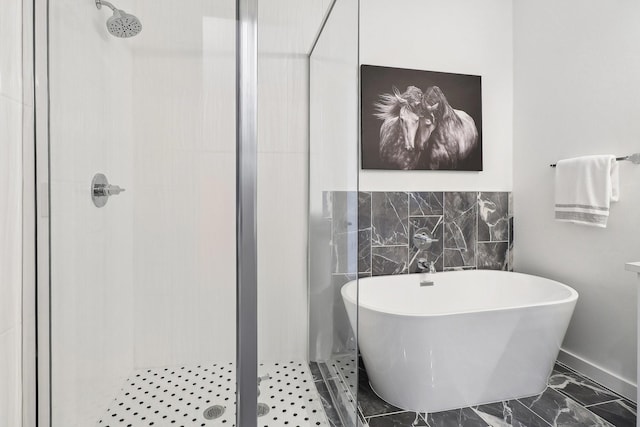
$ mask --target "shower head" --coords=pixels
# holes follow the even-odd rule
[[[107,20],[106,26],[109,33],[116,37],[123,38],[128,38],[137,35],[142,29],[141,23],[137,17],[117,8],[107,1],[103,0],[95,0],[96,6],[100,10],[103,5],[110,8],[113,12],[113,16]]]

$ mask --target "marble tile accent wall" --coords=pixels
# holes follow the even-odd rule
[[[436,271],[468,269],[512,270],[513,227],[512,196],[510,192],[359,192],[357,199],[358,210],[357,249],[357,271],[361,276],[417,273],[417,260],[423,257],[435,262]],[[355,243],[352,239],[345,241],[343,227],[334,227],[333,250],[335,261],[349,259],[355,250]],[[418,250],[412,243],[414,233],[421,228],[427,228],[437,240],[426,252]],[[350,196],[336,192],[330,197],[341,203],[333,203],[333,216],[344,218],[350,215],[340,210],[345,208],[354,209],[353,205],[341,201],[346,198],[355,198],[355,194]],[[344,273],[344,263],[336,262],[334,273]],[[349,272],[354,272],[354,264]]]

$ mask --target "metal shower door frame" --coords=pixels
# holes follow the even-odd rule
[[[257,388],[257,342],[257,194],[257,63],[258,41],[257,36],[258,0],[236,0],[236,145],[236,177],[237,189],[236,193],[237,289],[236,325],[237,329],[236,350],[237,369],[236,374],[236,425],[243,427],[257,427],[257,407],[258,401]]]
[[[257,427],[257,420],[257,228],[257,50],[258,46],[257,31],[258,0],[236,0],[236,233],[237,255],[236,356],[237,370],[236,426]],[[50,180],[49,147],[49,0],[25,0],[33,5],[33,34],[34,66],[35,153],[30,170],[35,176],[26,197],[33,197],[35,203],[29,204],[30,214],[24,217],[31,219],[35,244],[32,267],[37,275],[24,293],[34,298],[24,302],[26,331],[23,358],[25,369],[34,369],[33,381],[24,381],[24,410],[30,412],[25,417],[24,427],[52,427],[51,406],[50,278],[49,187]]]

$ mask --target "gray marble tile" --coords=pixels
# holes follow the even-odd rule
[[[393,246],[389,247],[372,247],[372,276],[408,273],[408,246]]]
[[[443,271],[443,216],[426,216],[424,217],[411,217],[409,220],[409,239],[410,243],[409,252],[409,272],[414,273],[418,271],[417,264],[418,259],[423,257],[430,261],[435,262],[436,271]],[[426,228],[434,238],[439,240],[435,242],[425,251],[421,251],[416,248],[413,243],[413,237],[416,231],[422,228]]]
[[[358,228],[359,230],[371,228],[371,197],[372,197],[370,192],[358,192]]]
[[[330,219],[332,216],[332,200],[333,192],[329,191],[323,191],[322,196],[322,218],[325,218]]]
[[[478,192],[478,241],[507,241],[509,233],[508,199],[509,193],[505,192]]]
[[[381,399],[371,388],[369,384],[368,377],[361,372],[358,374],[358,391],[357,395],[358,405],[360,408],[362,413],[365,417],[369,417],[378,415],[394,413],[403,411],[401,409]]]
[[[349,214],[350,203],[351,201],[351,196],[350,192],[344,191],[337,191],[332,193],[332,200],[331,207],[332,211],[331,216],[333,220],[333,224],[334,234],[347,233],[352,227],[351,218]]]
[[[583,405],[592,405],[618,399],[619,397],[604,387],[576,373],[568,371],[563,372],[553,371],[548,381],[549,386],[555,390],[561,392]]]
[[[636,427],[637,409],[624,400],[614,401],[615,402],[604,403],[588,407],[589,410],[617,427]]]
[[[333,310],[326,316],[331,317],[331,321],[333,328],[326,332],[327,337],[323,334],[322,339],[330,340],[333,353],[348,353],[352,351],[351,349],[356,348],[356,338],[350,324],[347,313],[342,300],[341,291],[342,286],[350,281],[354,280],[358,274],[333,274],[331,277],[331,288],[332,296],[328,295],[326,296],[333,299]]]
[[[372,244],[375,246],[383,246],[408,244],[408,197],[406,192],[373,192],[371,201],[372,205]]]
[[[509,240],[508,261],[509,271],[513,271],[514,267],[514,260],[513,256],[514,248],[514,218],[510,216],[509,221]]]
[[[486,423],[493,427],[549,427],[549,424],[522,404],[516,400],[491,404],[482,405],[472,408]]]
[[[477,238],[477,193],[473,192],[447,192],[444,196],[444,267],[475,266],[475,249]]]
[[[426,419],[430,427],[487,427],[490,425],[482,419],[475,411],[470,408],[459,409],[427,414]]]
[[[401,412],[401,413],[372,417],[367,419],[370,427],[410,427],[427,426],[427,424],[420,415],[414,412]]]
[[[511,245],[513,245],[514,239],[514,217],[510,217],[509,220],[509,232],[508,241],[509,241]]]
[[[314,382],[317,381],[321,381],[323,380],[321,372],[319,367],[318,366],[317,362],[311,361],[309,363],[309,368]]]
[[[358,243],[359,238],[358,231],[350,231],[352,232],[334,233],[332,237],[332,243],[331,247],[332,253],[332,272],[343,274],[357,273],[358,265],[358,256],[359,252]]]
[[[621,401],[627,406],[631,408],[635,411],[637,410],[637,405],[636,403],[629,400],[625,398],[622,398]]]
[[[367,229],[362,229],[358,231],[358,273],[364,273],[371,272],[371,229],[369,228]]]
[[[473,267],[446,267],[445,266],[444,271],[463,271],[474,270],[477,268]]]
[[[523,399],[519,399],[519,401],[553,426],[574,427],[589,426],[612,427],[609,423],[589,411],[573,400],[549,387],[541,395]]]
[[[443,215],[443,192],[409,192],[409,216],[420,216]]]
[[[332,365],[330,367],[331,362],[327,363],[326,361],[319,361],[321,362],[317,362],[318,367],[320,370],[322,377],[325,382],[329,379],[336,378],[337,374],[333,368]]]
[[[327,386],[324,381],[319,381],[314,383],[318,391],[319,396],[326,414],[328,420],[331,426],[334,427],[343,426],[334,404]]]
[[[506,242],[484,243],[481,242],[477,244],[477,269],[504,270],[508,270],[508,256],[509,244]]]
[[[563,373],[570,372],[575,372],[566,366],[558,362],[557,361],[554,365],[553,369],[553,373],[559,372]]]
[[[513,217],[514,215],[514,207],[513,192],[509,192],[508,195],[508,215],[509,217]]]
[[[368,376],[366,369],[366,367],[362,358],[360,357],[359,356],[358,362],[359,376],[359,380],[362,380],[367,382],[369,381]]]
[[[357,208],[357,192],[339,191],[332,194],[332,272],[335,273],[357,273],[358,251]]]
[[[353,396],[357,393],[358,379],[359,371],[356,362],[356,358],[355,353],[332,357],[332,363],[336,372],[343,382],[343,384],[347,386]]]

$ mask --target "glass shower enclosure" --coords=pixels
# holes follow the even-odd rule
[[[346,221],[358,210],[325,215],[331,207],[352,199],[346,194],[357,187],[357,1],[230,0],[166,1],[36,0],[37,137],[39,194],[38,383],[38,427],[266,425],[357,425],[356,409],[334,407],[348,395],[330,386],[342,362],[357,363],[355,337],[348,324],[336,281],[354,280],[348,266],[332,271],[329,253],[315,259],[318,241],[330,252],[329,239],[346,237],[339,256],[352,260],[353,235]],[[323,115],[332,108],[318,92],[331,82],[335,59],[339,59],[336,95],[351,103],[344,117]],[[349,150],[322,143],[335,137],[339,131]],[[315,232],[329,220],[333,223],[328,234]],[[350,48],[342,52],[341,37],[348,37]],[[350,33],[336,33],[349,20]],[[333,283],[331,293],[316,284]]]

